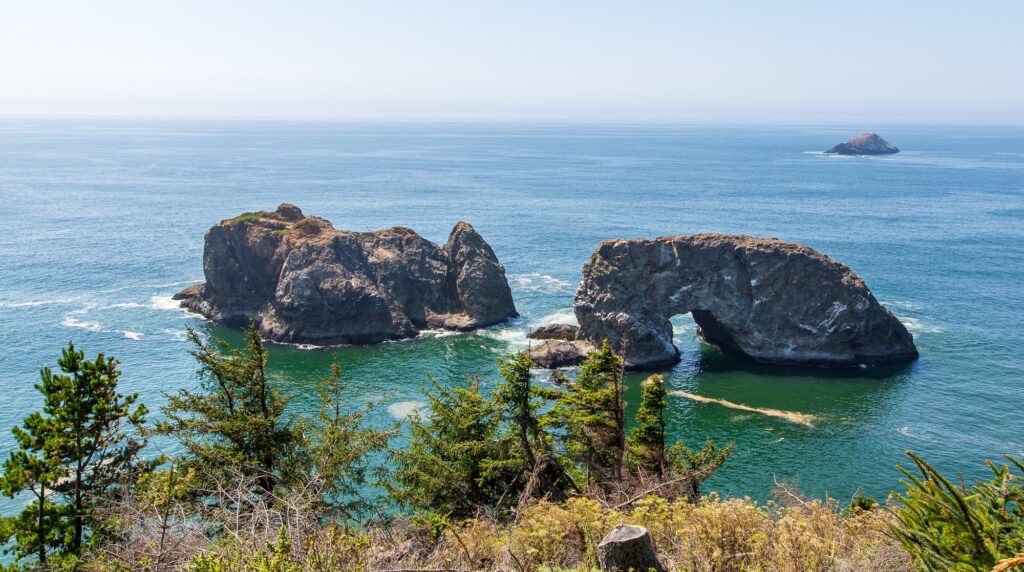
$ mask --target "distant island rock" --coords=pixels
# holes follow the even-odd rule
[[[824,152],[828,154],[851,155],[878,155],[899,153],[899,149],[886,141],[878,135],[874,133],[865,133],[854,137],[844,143],[839,144]]]
[[[255,319],[266,338],[277,342],[327,345],[340,344],[367,344],[412,337],[425,329],[470,330],[495,324],[517,315],[504,269],[486,241],[466,222],[456,224],[444,246],[435,245],[408,228],[397,227],[371,232],[354,232],[335,229],[326,219],[304,215],[298,207],[285,203],[272,212],[246,213],[213,226],[205,235],[203,266],[206,282],[186,289],[176,295],[183,307],[217,322],[238,326]]]
[[[672,338],[671,316],[690,313],[698,328],[698,335],[709,343],[729,348],[762,363],[825,366],[859,366],[911,360],[919,355],[907,327],[876,300],[861,278],[846,266],[806,246],[772,239],[712,234],[647,239],[603,241],[586,264],[573,308],[580,324],[578,339],[597,344],[606,339],[624,356],[626,368],[655,369],[672,365],[680,359]]]

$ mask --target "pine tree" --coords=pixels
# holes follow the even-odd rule
[[[634,469],[642,472],[645,477],[653,477],[663,483],[677,481],[682,493],[692,502],[699,502],[701,484],[722,466],[732,451],[733,443],[721,449],[711,440],[706,441],[704,447],[694,452],[681,441],[668,445],[667,425],[665,415],[667,407],[665,381],[661,375],[651,375],[643,384],[641,403],[636,415],[630,441],[631,462]],[[660,493],[667,494],[672,488],[662,488]]]
[[[665,411],[667,404],[664,378],[660,375],[652,375],[643,382],[641,402],[635,417],[635,424],[631,433],[630,446],[633,465],[648,474],[661,478],[665,476],[670,464],[668,456]]]
[[[94,361],[86,360],[84,352],[76,351],[70,342],[57,362],[62,373],[56,374],[49,368],[41,370],[41,383],[35,387],[45,397],[42,412],[31,413],[24,421],[23,428],[13,429],[20,448],[10,453],[0,480],[0,488],[8,497],[29,490],[35,499],[22,515],[8,525],[16,540],[15,553],[20,559],[32,553],[43,563],[52,548],[68,554],[79,554],[86,539],[86,531],[99,532],[102,524],[93,515],[96,504],[146,466],[139,462],[138,453],[144,442],[126,435],[127,425],[141,426],[147,411],[141,404],[133,409],[138,395],[123,395],[118,392],[119,362],[100,353]]]
[[[555,406],[553,414],[565,432],[564,441],[566,452],[586,469],[588,484],[595,484],[607,490],[612,484],[623,481],[626,446],[625,423],[625,402],[623,398],[622,359],[613,352],[606,340],[598,350],[589,354],[580,368],[576,381],[569,385],[565,394]]]
[[[232,347],[223,340],[204,341],[195,330],[188,330],[188,337],[196,349],[190,352],[200,365],[201,392],[184,390],[168,397],[168,403],[162,410],[166,419],[156,424],[154,433],[178,438],[184,448],[186,466],[194,468],[203,476],[225,475],[233,469],[255,479],[261,492],[269,497],[277,484],[297,479],[303,462],[304,440],[302,424],[286,414],[287,399],[267,378],[266,368],[268,352],[254,323],[250,323],[245,335],[245,345],[241,349]]]
[[[367,510],[367,504],[360,496],[366,485],[372,454],[385,450],[393,432],[373,429],[365,426],[366,419],[374,407],[370,404],[350,412],[345,410],[344,384],[342,380],[340,364],[336,356],[332,363],[330,376],[321,380],[319,391],[321,399],[321,407],[310,428],[310,458],[313,465],[311,469],[321,481],[324,487],[325,504],[349,520],[357,520]]]
[[[430,377],[430,388],[423,393],[429,405],[422,415],[418,413],[409,418],[409,442],[406,447],[390,451],[396,468],[383,484],[397,502],[418,510],[428,510],[459,517],[473,516],[481,509],[504,510],[514,499],[515,494],[522,486],[521,471],[516,470],[515,455],[508,440],[500,438],[501,418],[495,404],[481,393],[477,378],[458,386],[447,389]]]
[[[520,462],[522,471],[529,476],[525,480],[536,479],[536,487],[527,493],[545,495],[555,500],[565,499],[565,490],[576,487],[554,454],[553,436],[541,427],[548,422],[540,416],[540,409],[550,401],[559,399],[564,395],[561,391],[533,386],[530,370],[533,364],[529,357],[522,353],[516,353],[505,359],[498,360],[503,381],[498,383],[494,396],[495,402],[507,420],[508,428],[516,437],[522,458]]]

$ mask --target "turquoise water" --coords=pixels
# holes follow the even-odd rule
[[[911,365],[880,370],[836,371],[755,366],[699,344],[688,316],[675,319],[683,361],[670,371],[670,388],[745,405],[811,414],[813,428],[762,414],[672,397],[670,424],[675,437],[737,442],[735,455],[709,485],[725,495],[765,497],[776,479],[797,482],[808,493],[850,498],[858,488],[882,498],[899,483],[896,465],[910,448],[946,470],[980,477],[983,459],[1003,453],[1024,454],[1024,317],[1024,128],[873,127],[905,152],[880,158],[827,157],[818,153],[862,128],[533,125],[259,123],[8,120],[0,123],[0,378],[4,396],[0,413],[0,453],[13,446],[8,428],[40,403],[33,388],[40,367],[53,363],[68,338],[92,354],[101,350],[122,359],[124,390],[139,392],[154,412],[163,401],[163,393],[196,384],[183,329],[211,326],[174,308],[169,295],[202,278],[202,233],[219,219],[289,201],[348,230],[408,225],[432,240],[443,241],[457,220],[468,220],[484,235],[505,265],[522,319],[474,334],[430,335],[404,342],[338,350],[354,402],[378,402],[375,424],[390,424],[419,403],[427,372],[448,383],[475,372],[493,381],[496,356],[523,347],[528,326],[567,319],[583,263],[602,239],[704,232],[744,233],[805,243],[851,266],[915,335],[922,357]],[[272,372],[301,409],[315,407],[314,382],[329,365],[331,352],[275,347]],[[631,375],[628,395],[634,403],[641,376]]]

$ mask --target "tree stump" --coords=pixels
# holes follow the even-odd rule
[[[652,540],[646,528],[633,525],[616,525],[606,536],[598,546],[598,557],[601,570],[606,571],[625,571],[647,572],[651,570],[658,572],[666,572],[665,568],[659,561],[655,552]]]

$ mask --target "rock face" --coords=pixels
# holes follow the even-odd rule
[[[527,339],[535,339],[546,340],[550,339],[565,340],[571,341],[576,339],[579,327],[569,324],[561,324],[557,323],[544,325],[532,328],[527,335]]]
[[[304,215],[298,207],[284,203],[274,212],[247,213],[214,226],[205,234],[204,263],[205,283],[188,288],[176,295],[184,307],[223,324],[240,325],[254,318],[265,336],[277,342],[321,344],[366,344],[415,336],[421,329],[469,330],[495,324],[517,315],[504,269],[487,243],[467,222],[457,223],[443,248],[423,238],[409,228],[397,227],[371,232],[352,232],[334,229],[326,219]]]
[[[531,347],[524,352],[538,367],[549,369],[576,366],[583,362],[588,352],[596,351],[596,347],[590,342],[583,340],[570,341],[558,339],[548,339],[537,345]]]
[[[606,338],[617,351],[624,354],[626,368],[653,369],[670,365],[679,360],[679,352],[672,342],[670,317],[690,312],[704,341],[741,352],[754,360],[765,363],[828,366],[851,366],[911,360],[918,356],[912,337],[904,326],[876,300],[860,278],[845,266],[803,245],[754,237],[707,234],[684,237],[666,237],[653,240],[613,240],[602,242],[585,266],[573,308],[581,326],[579,338],[598,343]]]
[[[845,143],[841,143],[826,151],[827,154],[854,155],[872,155],[891,154],[898,153],[899,149],[886,141],[874,133],[865,133],[852,138]]]

